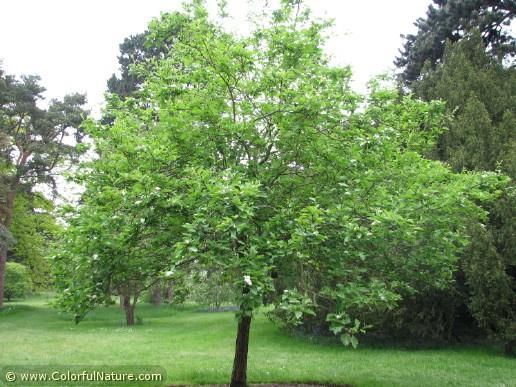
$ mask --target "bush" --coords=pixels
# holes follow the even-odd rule
[[[21,264],[14,262],[7,262],[6,264],[4,284],[4,294],[9,302],[12,298],[23,298],[30,294],[32,287],[32,282],[29,269],[25,266]]]
[[[228,282],[223,273],[219,271],[211,269],[199,271],[191,280],[192,282],[189,298],[196,303],[203,305],[208,305],[218,310],[222,305],[235,303],[235,293],[232,284]]]

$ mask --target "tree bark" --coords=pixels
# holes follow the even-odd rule
[[[156,305],[161,305],[162,301],[162,287],[160,283],[159,283],[155,285],[150,289],[150,300],[151,304]]]
[[[5,247],[1,247],[0,250],[0,310],[3,306],[4,300],[4,276],[6,263],[7,253],[7,248]]]
[[[6,202],[4,210],[4,215],[3,224],[6,231],[10,231],[10,228],[12,223],[14,203],[15,193],[13,188],[7,192],[6,197]],[[6,264],[8,247],[3,245],[0,249],[0,308],[2,308],[4,303],[4,288],[5,268]],[[15,186],[15,184],[12,185]]]
[[[131,299],[130,295],[124,295],[123,298],[123,303],[124,309],[126,316],[126,320],[127,326],[132,326],[135,324],[134,315],[135,304],[131,305]]]
[[[233,368],[230,387],[247,387],[247,367],[248,349],[251,320],[251,316],[243,316],[239,321],[237,331],[237,335]]]
[[[173,290],[171,285],[168,285],[165,292],[165,299],[167,303],[171,303],[173,299]]]

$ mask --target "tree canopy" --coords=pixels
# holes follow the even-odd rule
[[[64,291],[62,303],[80,316],[109,297],[114,280],[130,281],[136,273],[173,273],[178,268],[215,267],[232,283],[238,295],[238,323],[232,386],[246,385],[247,352],[251,320],[256,307],[268,302],[282,278],[285,292],[277,301],[294,322],[312,314],[314,306],[329,301],[325,317],[344,344],[357,345],[356,335],[368,327],[361,317],[366,310],[380,311],[395,305],[403,295],[421,290],[449,287],[459,254],[468,241],[465,223],[486,221],[486,212],[477,204],[495,198],[507,180],[497,173],[455,173],[444,164],[423,158],[442,131],[442,103],[427,103],[408,97],[399,100],[397,93],[374,81],[369,98],[363,99],[349,89],[350,69],[331,66],[323,49],[325,22],[311,19],[309,11],[299,2],[283,1],[279,8],[267,13],[248,36],[236,36],[210,20],[200,1],[186,7],[187,22],[173,39],[173,49],[162,59],[139,67],[146,81],[138,98],[111,98],[108,110],[114,118],[113,124],[90,123],[89,130],[99,150],[99,159],[85,165],[82,174],[88,187],[67,234],[64,252],[55,260],[71,278],[61,285]],[[149,24],[150,38],[159,41],[170,26],[177,25],[177,15],[165,15]]]
[[[446,108],[449,118],[447,125],[449,129],[441,135],[433,152],[434,157],[449,163],[454,170],[501,170],[514,180],[516,176],[516,105],[516,68],[504,66],[503,61],[488,54],[479,32],[475,31],[455,43],[448,43],[441,63],[434,68],[424,67],[420,81],[412,83],[414,92],[425,100],[441,99],[446,102]],[[461,266],[464,272],[466,295],[464,300],[480,326],[514,343],[516,335],[516,317],[514,313],[516,302],[515,282],[516,254],[515,212],[516,198],[513,182],[497,202],[486,206],[490,214],[489,221],[485,229],[471,225],[475,241],[464,255]]]
[[[87,114],[83,107],[85,103],[85,96],[80,94],[66,95],[62,101],[55,99],[51,100],[47,108],[39,107],[43,102],[42,94],[45,90],[40,84],[40,78],[36,76],[23,76],[19,79],[1,72],[0,77],[0,117],[2,146],[0,156],[0,222],[4,234],[10,233],[16,196],[21,192],[31,192],[35,184],[46,184],[56,191],[55,169],[66,161],[73,161],[81,152],[82,131],[78,127]],[[8,246],[4,245],[0,251],[0,308],[3,301],[3,276]]]

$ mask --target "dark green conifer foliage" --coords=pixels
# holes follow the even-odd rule
[[[446,41],[456,42],[463,38],[467,32],[477,28],[480,32],[483,40],[491,53],[498,57],[513,56],[516,51],[516,42],[507,27],[516,14],[516,1],[512,0],[433,0],[434,4],[430,4],[425,18],[418,18],[414,25],[418,28],[417,33],[404,36],[405,40],[403,47],[395,61],[396,66],[402,70],[401,78],[407,86],[419,77],[426,61],[433,66],[441,61],[444,51]]]

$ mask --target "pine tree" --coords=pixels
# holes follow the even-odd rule
[[[407,86],[419,77],[426,61],[432,66],[441,62],[444,53],[446,41],[457,42],[474,29],[478,29],[485,44],[491,53],[498,57],[513,56],[516,52],[516,41],[507,27],[516,15],[516,2],[512,0],[434,0],[427,10],[426,18],[418,18],[414,24],[418,29],[417,33],[404,36],[405,42],[400,54],[395,61],[396,66],[402,70],[401,78]]]

